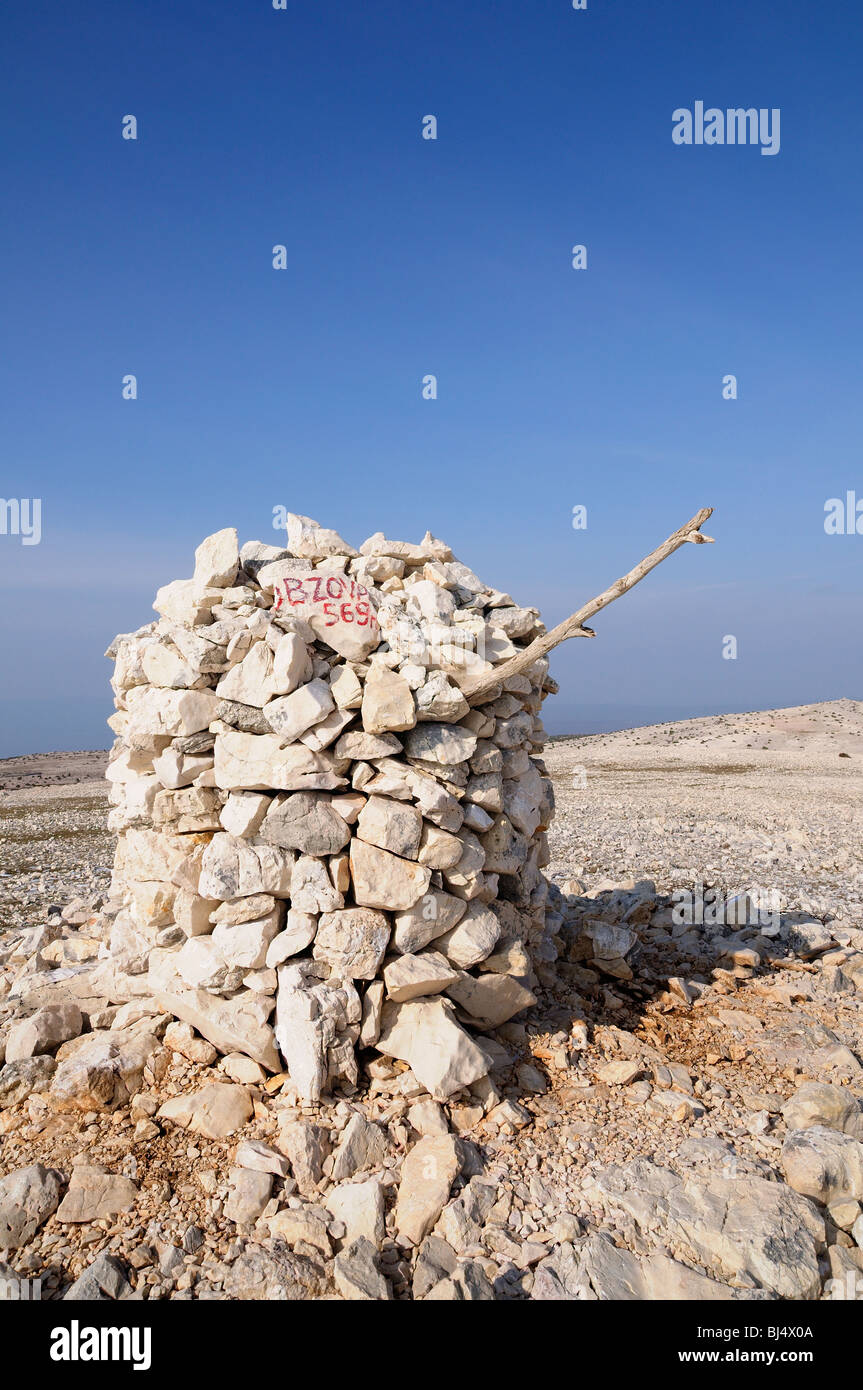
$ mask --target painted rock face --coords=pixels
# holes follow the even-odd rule
[[[371,597],[367,589],[345,574],[325,574],[310,568],[307,574],[293,574],[280,580],[275,590],[273,610],[282,613],[295,613],[309,623],[317,638],[348,660],[362,660],[380,644],[381,634]]]

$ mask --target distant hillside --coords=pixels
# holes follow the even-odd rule
[[[863,756],[863,701],[841,699],[833,701],[781,709],[717,715],[581,737],[578,742],[585,752],[596,754],[643,748],[678,748],[688,753],[707,746],[713,751],[767,750],[777,752]]]
[[[0,760],[0,792],[32,787],[73,784],[104,778],[109,754],[104,750],[74,752],[55,752],[25,755]]]

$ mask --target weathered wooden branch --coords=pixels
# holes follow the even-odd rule
[[[592,637],[596,634],[584,624],[588,619],[632,588],[653,569],[685,543],[712,543],[712,538],[701,534],[700,529],[712,514],[713,508],[703,508],[693,517],[629,572],[549,632],[537,638],[516,656],[496,667],[492,672],[460,681],[462,692],[471,705],[481,704],[486,697],[486,693],[508,677],[518,674],[570,637]]]

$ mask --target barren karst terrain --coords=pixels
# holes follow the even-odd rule
[[[42,1053],[0,1069],[0,1247],[8,1272],[42,1278],[43,1297],[76,1296],[167,1297],[625,1298],[844,1298],[863,1268],[860,1163],[863,1128],[863,859],[860,852],[863,702],[842,700],[822,705],[709,718],[552,742],[544,754],[557,802],[547,873],[566,895],[556,959],[537,966],[536,1006],[490,1035],[497,1056],[490,1085],[441,1105],[418,1090],[403,1066],[378,1066],[356,1093],[319,1105],[306,1105],[243,1057],[224,1056],[143,999],[90,1014],[90,1029],[115,1030],[117,1068],[135,1068],[134,1037],[157,1036],[167,1045],[144,1059],[143,1082],[127,1103],[82,1115],[52,1104],[48,1086],[58,1059]],[[55,754],[0,763],[0,908],[1,1038],[8,1042],[16,998],[34,1006],[53,998],[51,980],[97,961],[102,947],[96,909],[107,890],[113,854],[101,754]],[[395,1236],[394,1198],[415,1179],[408,1156],[419,1135],[434,1139],[459,1135],[462,1174],[432,1201],[432,1223],[415,1245]],[[733,894],[758,887],[779,892],[782,912],[742,927],[675,922],[670,894],[699,885]],[[187,1116],[188,1129],[158,1117],[164,1102],[216,1081],[230,1082],[235,1115]],[[35,944],[42,962],[20,977]]]

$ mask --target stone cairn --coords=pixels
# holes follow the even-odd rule
[[[376,1052],[408,1063],[420,1085],[440,1101],[481,1080],[493,1065],[495,1042],[484,1035],[534,1003],[534,964],[555,960],[561,896],[543,876],[554,796],[542,762],[541,704],[554,689],[545,653],[567,636],[593,635],[582,623],[686,540],[699,540],[704,511],[607,592],[548,635],[537,611],[486,585],[430,533],[417,546],[374,535],[356,551],[334,532],[301,515],[287,514],[287,548],[239,541],[231,528],[209,537],[197,549],[194,576],[160,588],[154,606],[159,620],[115,640],[107,654],[115,660],[110,826],[119,835],[111,897],[122,904],[109,937],[113,968],[223,1052],[241,1052],[292,1083],[308,1103],[337,1087],[351,1091]]]

